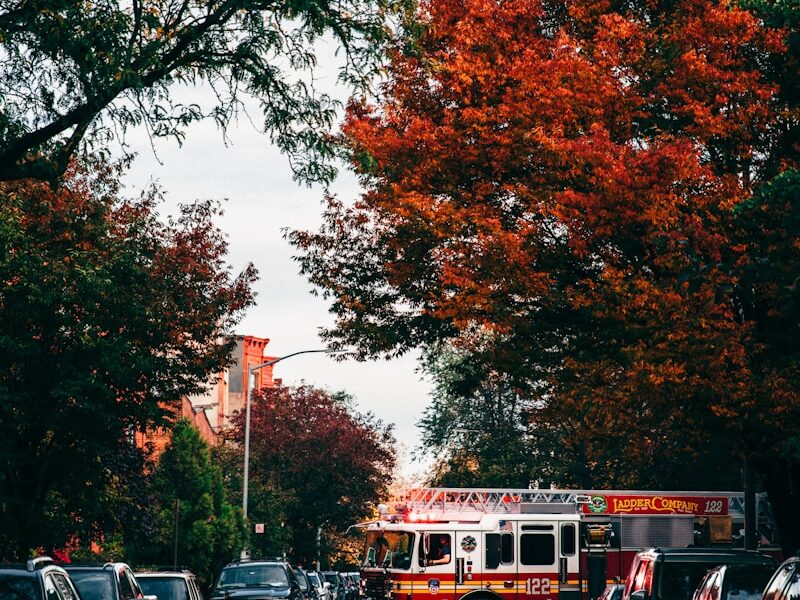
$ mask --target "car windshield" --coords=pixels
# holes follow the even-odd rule
[[[414,542],[414,533],[398,531],[368,531],[363,554],[363,566],[370,567],[388,567],[397,569],[408,570],[411,565],[411,554]]]
[[[313,572],[308,572],[308,575],[311,582],[315,587],[319,587],[320,586],[320,582],[318,578],[317,573],[312,571]]]
[[[335,589],[339,587],[339,581],[336,573],[323,573],[323,577],[324,577],[326,581],[330,583],[332,588]]]
[[[29,577],[21,577],[10,575],[0,575],[0,600],[37,600],[41,597],[37,580]]]
[[[144,594],[157,596],[158,600],[190,600],[189,591],[186,581],[180,577],[137,577]]]
[[[769,581],[774,571],[772,567],[759,565],[746,566],[748,567],[730,567],[726,573],[724,586],[726,590],[727,600],[759,600],[765,587]]]
[[[114,576],[113,571],[109,570],[100,571],[86,570],[70,570],[69,573],[77,588],[82,600],[116,600],[113,580]]]
[[[289,582],[287,574],[283,566],[276,564],[264,564],[260,565],[246,565],[224,568],[217,584],[217,588],[254,587],[289,587]]]

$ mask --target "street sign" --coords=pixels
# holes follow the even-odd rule
[[[255,526],[255,533],[258,534],[263,534],[265,531],[265,524],[263,523],[256,523]]]

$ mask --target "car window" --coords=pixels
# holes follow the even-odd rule
[[[135,598],[140,598],[143,596],[143,592],[133,572],[130,568],[125,568],[123,569],[125,576],[128,580],[132,590]]]
[[[114,575],[112,571],[75,570],[77,571],[69,571],[71,577],[77,588],[82,600],[116,600],[113,582]]]
[[[51,575],[45,576],[44,582],[45,596],[46,600],[65,600],[60,597],[59,592],[55,583]]]
[[[117,583],[119,590],[119,595],[122,600],[134,600],[136,596],[135,592],[127,575],[123,569],[120,569],[117,573]]]
[[[229,587],[289,587],[290,584],[287,572],[281,564],[261,564],[259,565],[246,565],[230,567],[223,570],[218,583],[218,587],[224,588]]]
[[[65,600],[80,600],[77,596],[76,592],[67,577],[61,573],[53,573],[52,576],[61,597]]]
[[[39,591],[40,587],[36,580],[29,577],[22,577],[7,575],[0,575],[0,600],[38,600],[40,593]]]
[[[158,597],[158,600],[191,600],[188,588],[183,578],[177,577],[141,577],[138,581],[144,593],[148,595],[154,595]]]

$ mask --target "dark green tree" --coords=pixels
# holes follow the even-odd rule
[[[221,468],[212,461],[209,447],[189,421],[181,419],[174,425],[170,444],[158,459],[158,463],[152,475],[158,516],[156,536],[138,535],[138,531],[129,529],[126,533],[130,539],[127,545],[129,560],[139,563],[173,564],[177,541],[177,564],[188,565],[206,583],[210,583],[216,568],[230,560],[243,545],[244,527],[240,509],[231,505],[227,498]]]
[[[252,266],[234,277],[224,262],[227,241],[213,223],[217,210],[213,203],[201,202],[184,208],[179,217],[164,224],[155,215],[159,195],[155,190],[135,201],[119,197],[116,169],[100,168],[90,176],[81,170],[72,171],[57,191],[44,184],[4,184],[0,189],[0,430],[0,530],[4,539],[0,552],[5,559],[25,557],[31,548],[59,548],[78,535],[83,541],[94,532],[110,533],[119,525],[113,506],[124,501],[120,477],[141,471],[141,457],[125,461],[125,470],[118,463],[134,444],[134,432],[167,423],[172,407],[184,395],[194,393],[229,360],[233,341],[221,343],[253,300],[249,289],[256,276]]]
[[[541,479],[536,456],[528,434],[527,421],[531,403],[526,392],[515,386],[507,375],[487,369],[473,352],[444,345],[437,345],[426,353],[423,364],[434,383],[433,398],[418,424],[423,432],[418,454],[432,456],[435,460],[429,479],[431,484],[453,487],[528,487],[532,479]]]
[[[77,151],[104,149],[113,138],[132,126],[146,126],[153,136],[172,136],[181,141],[186,124],[205,118],[213,119],[224,129],[239,113],[246,97],[255,97],[263,110],[265,129],[290,159],[298,177],[322,180],[332,175],[332,167],[323,160],[330,157],[331,147],[325,135],[334,118],[336,105],[331,98],[314,90],[315,41],[330,35],[344,51],[342,81],[357,88],[363,85],[380,61],[392,18],[404,3],[391,0],[296,1],[232,0],[152,0],[80,2],[69,0],[0,0],[0,171],[0,181],[27,178],[52,180],[61,174]],[[202,82],[212,86],[215,99],[210,106],[181,103],[172,97],[173,85],[193,86]]]

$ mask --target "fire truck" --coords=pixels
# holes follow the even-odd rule
[[[367,598],[376,600],[595,600],[607,584],[624,578],[637,551],[652,547],[682,547],[696,545],[733,545],[744,520],[744,494],[740,492],[679,492],[572,490],[423,488],[411,490],[390,506],[382,505],[378,521],[359,524],[366,534],[360,574]],[[761,519],[767,521],[768,508],[765,497],[758,497]]]

